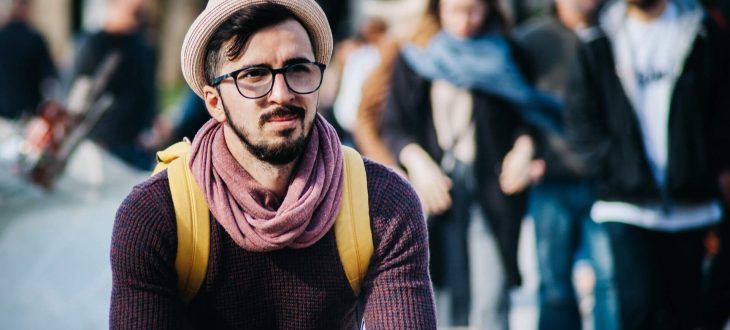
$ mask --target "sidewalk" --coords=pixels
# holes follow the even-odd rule
[[[72,162],[66,175],[61,179],[53,192],[48,193],[24,185],[20,179],[12,177],[4,170],[0,175],[0,265],[0,293],[0,329],[103,329],[108,327],[108,307],[111,288],[111,271],[109,265],[109,248],[114,215],[116,209],[133,185],[146,177],[147,173],[136,173],[108,156],[104,155],[88,143],[81,148]],[[81,180],[81,174],[96,176],[96,181]],[[91,169],[102,167],[104,171],[101,177]]]

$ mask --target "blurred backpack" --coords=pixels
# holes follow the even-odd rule
[[[209,210],[205,198],[193,177],[188,165],[191,146],[187,140],[175,144],[157,153],[158,163],[152,174],[156,174],[166,168],[176,216],[178,244],[175,266],[178,274],[178,294],[188,304],[195,297],[203,282],[206,273],[210,248],[210,225]],[[334,226],[337,247],[340,259],[353,292],[358,296],[373,252],[373,244],[370,223],[366,175],[363,161],[359,153],[353,149],[343,146],[344,162],[343,192],[339,211]]]

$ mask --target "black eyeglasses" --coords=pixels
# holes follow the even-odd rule
[[[213,80],[211,84],[214,87],[220,84],[229,77],[234,79],[238,91],[244,98],[255,99],[263,97],[271,92],[277,75],[282,72],[287,87],[292,91],[298,94],[310,94],[318,90],[322,83],[323,77],[323,73],[326,67],[324,64],[313,62],[298,63],[290,64],[278,69],[274,69],[264,66],[249,66],[218,77]]]

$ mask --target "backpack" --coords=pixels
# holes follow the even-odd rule
[[[210,226],[209,209],[203,194],[193,177],[188,165],[191,147],[189,142],[183,140],[157,153],[157,165],[153,172],[153,175],[166,169],[176,216],[178,244],[175,265],[178,276],[178,293],[182,300],[188,303],[194,298],[201,286],[205,277],[210,249]],[[363,161],[359,153],[351,148],[342,146],[344,157],[344,170],[342,198],[339,211],[334,226],[337,247],[340,259],[350,285],[355,295],[359,295],[362,282],[366,274],[373,251],[373,244],[370,223],[366,175]]]

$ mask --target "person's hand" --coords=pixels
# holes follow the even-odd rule
[[[530,183],[537,182],[544,175],[545,165],[542,159],[533,160],[534,152],[534,144],[532,140],[529,136],[523,135],[516,140],[512,149],[508,152],[503,161],[499,180],[500,186],[503,192],[508,195],[516,194],[525,190]]]
[[[441,214],[450,209],[452,205],[452,200],[450,194],[452,183],[451,179],[443,173],[441,169],[427,153],[418,145],[412,144],[407,146],[401,151],[400,156],[401,162],[407,170],[409,179],[420,198],[427,213],[433,215]]]

